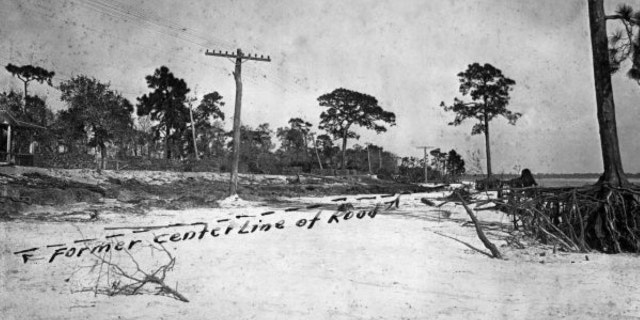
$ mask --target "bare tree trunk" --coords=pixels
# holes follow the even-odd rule
[[[491,177],[492,173],[491,168],[491,163],[490,142],[490,137],[489,126],[487,116],[485,113],[484,125],[485,123],[485,139],[486,151],[487,171],[487,177]]]
[[[170,129],[167,125],[165,136],[164,138],[165,142],[165,157],[166,159],[170,159],[171,155],[169,143],[169,139]]]
[[[305,158],[305,163],[309,163],[310,161],[311,156],[310,156],[308,148],[308,144],[307,133],[303,131],[303,138],[305,155],[306,159]]]
[[[101,170],[105,170],[105,160],[106,150],[106,146],[102,143],[101,145],[100,143],[101,157],[101,162],[100,166]]]
[[[27,99],[28,93],[28,81],[23,80],[24,86],[24,92],[23,101],[25,109],[26,110]]]
[[[370,145],[367,145],[367,159],[369,172],[371,175],[372,171],[371,159],[370,152]]]
[[[598,184],[627,185],[629,184],[627,177],[623,170],[620,153],[617,132],[615,114],[615,107],[610,72],[607,31],[603,0],[589,0],[588,4],[593,60],[598,123],[604,169],[604,172],[597,182]]]
[[[196,143],[196,139],[195,124],[193,119],[193,115],[191,105],[189,105],[190,116],[192,131],[192,135],[194,147],[195,159],[198,160],[199,160],[198,152]]]
[[[138,145],[135,135],[134,138],[131,139],[131,141],[133,148],[133,153],[134,157],[137,157],[138,155]]]
[[[323,167],[320,156],[319,155],[316,141],[315,137],[312,136],[313,140],[313,143],[316,156],[318,161],[319,167],[322,171],[323,169]]]
[[[343,136],[342,155],[342,165],[341,169],[343,170],[346,169],[346,153],[347,137],[348,127],[344,129]]]

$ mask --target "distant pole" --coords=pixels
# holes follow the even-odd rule
[[[418,149],[423,149],[424,151],[424,183],[428,183],[428,169],[427,171],[428,164],[427,166],[428,155],[427,150],[434,147],[432,146],[419,146]]]
[[[379,155],[379,170],[383,169],[382,168],[382,156],[381,149],[383,148],[379,147],[378,149],[379,153],[378,151]]]
[[[189,106],[190,116],[192,131],[192,135],[194,147],[195,157],[196,160],[199,160],[199,158],[196,141],[196,137],[195,126],[192,109],[192,103],[190,100]]]
[[[233,151],[230,184],[229,194],[233,195],[237,194],[238,175],[238,171],[240,152],[240,129],[241,123],[240,119],[241,115],[242,91],[241,68],[242,60],[249,60],[270,62],[271,61],[270,57],[258,56],[257,54],[251,55],[244,55],[240,49],[238,49],[236,54],[220,51],[219,52],[206,50],[205,55],[206,55],[230,58],[235,58],[235,70],[233,74],[235,79],[236,87],[235,107],[234,116]]]
[[[318,162],[320,170],[323,170],[323,166],[318,152],[317,144],[315,136],[312,132],[311,134],[310,134],[313,140],[313,143],[315,152]]]
[[[370,144],[367,144],[367,155],[369,172],[370,174],[372,173],[372,169],[370,153]]]

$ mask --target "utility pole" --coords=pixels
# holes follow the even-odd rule
[[[318,162],[320,170],[323,170],[323,166],[318,152],[317,144],[316,140],[315,135],[314,133],[310,133],[311,138],[313,139],[313,143],[315,152]]]
[[[261,55],[259,58],[257,54],[251,55],[252,54],[244,55],[241,49],[237,49],[237,54],[220,51],[219,52],[206,50],[205,55],[229,58],[235,58],[235,70],[233,73],[236,86],[235,108],[234,115],[234,123],[233,128],[234,132],[233,137],[233,151],[231,172],[230,185],[230,196],[237,194],[238,174],[238,168],[240,152],[240,129],[241,123],[240,119],[241,113],[242,89],[241,72],[241,65],[244,60],[252,60],[257,61],[270,62],[271,60],[269,56],[265,57]]]
[[[196,100],[195,101],[196,98],[195,97],[189,101],[189,106],[191,125],[192,131],[192,135],[194,147],[195,159],[198,160],[199,160],[199,158],[196,141],[196,137],[195,126],[192,109],[193,104]]]
[[[420,147],[416,147],[416,148],[425,150],[424,151],[424,182],[427,183],[428,181],[427,172],[428,174],[427,165],[428,155],[427,150],[431,148],[435,148],[432,146],[418,146]]]
[[[371,155],[370,157],[370,145],[372,144],[367,144],[367,157],[368,163],[369,173],[372,174]]]

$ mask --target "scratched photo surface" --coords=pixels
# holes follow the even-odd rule
[[[0,319],[640,319],[640,215],[639,108],[640,2],[633,0],[404,0],[400,1],[274,0],[153,0],[0,0],[0,290]]]

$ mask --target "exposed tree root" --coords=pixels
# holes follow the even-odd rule
[[[568,251],[579,251],[583,252],[594,250],[610,253],[631,252],[640,252],[640,189],[634,188],[619,188],[604,184],[579,188],[528,188],[512,189],[504,202],[498,201],[495,208],[507,213],[514,218],[514,226],[522,226],[526,232],[531,234],[544,242],[551,242],[556,243]]]

